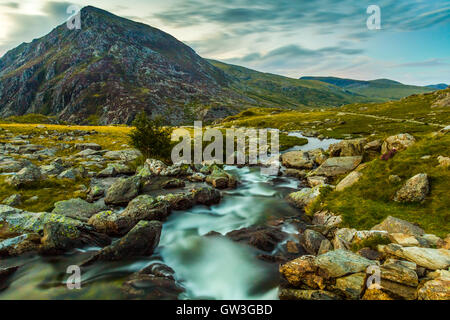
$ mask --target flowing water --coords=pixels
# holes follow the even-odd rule
[[[225,234],[230,231],[265,223],[269,219],[299,215],[298,211],[287,204],[284,197],[298,188],[298,180],[282,177],[262,176],[258,167],[237,168],[230,165],[224,168],[238,177],[241,182],[237,189],[223,192],[223,198],[220,204],[209,207],[199,205],[187,211],[174,211],[164,223],[160,243],[152,258],[135,260],[131,262],[98,263],[82,274],[82,290],[68,290],[64,284],[67,277],[66,270],[69,265],[76,265],[87,259],[97,248],[78,249],[64,255],[53,257],[32,256],[9,259],[0,262],[1,266],[21,265],[20,269],[13,275],[10,287],[0,293],[0,299],[121,299],[120,285],[127,276],[154,262],[161,261],[175,270],[177,280],[187,290],[179,298],[186,299],[277,299],[278,274],[277,265],[264,262],[257,258],[258,251],[248,246],[237,243],[223,237],[204,237],[203,235],[213,231]],[[308,138],[309,143],[289,150],[311,150],[317,148],[327,148],[329,144],[337,142],[333,139],[323,140]],[[290,135],[304,137],[299,133],[295,132]],[[295,233],[295,230],[284,229],[289,233]]]

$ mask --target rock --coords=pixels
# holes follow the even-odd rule
[[[342,180],[339,183],[336,187],[335,191],[342,191],[347,188],[350,187],[359,181],[363,174],[362,173],[357,171],[354,171],[349,174]]]
[[[337,230],[333,239],[332,243],[334,248],[337,249],[342,249],[349,250],[351,246],[352,241],[357,231],[354,229],[344,228],[342,228]]]
[[[212,173],[208,176],[207,176],[205,181],[209,184],[210,184],[214,187],[220,189],[231,188],[235,188],[237,184],[237,182],[236,178],[222,169],[217,166],[213,165]]]
[[[91,149],[87,148],[89,149],[84,149],[84,150],[79,152],[74,155],[76,157],[85,158],[93,156],[101,155],[103,153],[100,151]]]
[[[418,300],[450,300],[450,279],[444,279],[441,278],[425,282],[423,286],[419,289],[418,294]]]
[[[418,287],[418,276],[414,270],[405,266],[400,262],[392,262],[383,264],[380,268],[380,274],[382,279],[384,279],[401,284],[413,287]]]
[[[371,230],[378,230],[385,231],[389,233],[400,233],[412,235],[416,236],[420,236],[424,234],[424,230],[417,226],[407,221],[403,220],[390,216],[389,216],[379,224],[373,227]]]
[[[450,251],[445,249],[419,248],[421,247],[402,247],[396,244],[390,244],[385,246],[379,246],[378,250],[382,252],[402,258],[413,262],[420,266],[433,270],[443,269],[447,269],[450,265]]]
[[[308,185],[312,188],[316,186],[326,185],[328,182],[328,181],[327,177],[319,176],[311,176],[307,178]]]
[[[17,160],[10,158],[11,159],[2,160],[0,163],[0,173],[8,173],[17,172],[24,168],[29,166],[33,164],[30,161],[26,160]]]
[[[200,173],[194,173],[192,176],[188,177],[189,180],[193,182],[204,182],[206,178],[206,176],[204,174]]]
[[[372,288],[367,288],[362,299],[363,300],[396,300],[392,297],[387,293],[383,291],[379,288],[375,287],[370,287]]]
[[[185,182],[183,180],[177,179],[171,179],[166,181],[162,184],[162,188],[164,189],[168,189],[181,188],[185,186]]]
[[[12,267],[4,268],[0,267],[0,293],[3,289],[4,290],[9,287],[8,279],[20,268],[17,266]]]
[[[135,149],[125,149],[127,150],[110,151],[106,152],[103,156],[104,158],[112,160],[121,160],[126,162],[130,162],[134,161],[143,156],[141,152]]]
[[[102,148],[101,146],[95,143],[78,143],[74,145],[75,149],[82,150],[90,149],[93,150],[101,150]]]
[[[359,300],[365,288],[366,282],[365,284],[366,277],[366,273],[357,273],[347,276],[336,279],[336,283],[334,288],[342,293],[346,298],[354,300]]]
[[[174,279],[174,272],[171,268],[159,263],[155,263],[140,271],[131,275],[127,281],[122,284],[121,291],[130,299],[161,300],[177,300],[180,293],[184,292],[184,289],[177,285]]]
[[[292,152],[287,152],[281,155],[281,159],[282,165],[288,168],[299,169],[306,169],[311,170],[314,166],[314,161],[310,159],[309,155],[307,152],[299,151],[290,151]]]
[[[422,242],[422,243],[425,242],[428,244],[425,246],[430,247],[435,247],[440,248],[445,244],[444,240],[443,240],[435,235],[431,234],[423,234],[423,235],[419,237],[419,243]]]
[[[439,166],[444,167],[445,167],[445,168],[450,166],[450,157],[446,157],[440,156],[436,159],[438,159],[439,165]]]
[[[329,153],[331,157],[340,157],[359,156],[363,155],[364,151],[364,147],[367,143],[367,140],[364,138],[358,138],[360,139],[344,140],[340,142],[335,144],[331,144],[328,149],[328,153]]]
[[[98,233],[88,226],[84,226],[80,228],[74,228],[70,226],[56,222],[50,222],[44,225],[43,233],[44,235],[41,240],[40,252],[46,254],[60,254],[68,250],[79,247],[83,247],[87,245],[94,246],[98,246],[102,247],[111,243],[111,240],[106,236]]]
[[[40,170],[38,166],[32,165],[30,165],[22,169],[15,175],[11,176],[6,179],[6,183],[7,183],[12,186],[17,188],[27,186],[31,184],[35,183],[42,179],[43,177]]]
[[[133,199],[138,196],[140,188],[141,178],[137,176],[133,176],[128,178],[121,178],[117,180],[111,185],[107,191],[105,199],[105,203],[109,205],[109,204],[114,205],[124,205]]]
[[[284,175],[290,177],[296,178],[298,179],[302,179],[306,177],[306,171],[294,169],[285,169],[283,172]]]
[[[313,161],[314,161],[315,164],[320,165],[328,158],[328,156],[322,148],[317,148],[319,149],[315,149],[308,151],[309,158]]]
[[[309,254],[313,255],[317,254],[321,246],[322,241],[327,240],[322,234],[318,232],[313,230],[307,229],[302,235],[300,239],[301,244]]]
[[[443,279],[450,280],[450,271],[446,270],[435,270],[437,271],[428,272],[428,275],[427,273],[426,278],[435,280],[436,279]]]
[[[172,210],[186,210],[194,206],[195,202],[194,197],[192,193],[186,193],[181,193],[169,194],[158,196],[157,199],[159,201],[165,201],[169,203],[169,208]]]
[[[416,175],[408,180],[402,188],[398,190],[394,198],[394,201],[401,202],[419,202],[423,201],[428,194],[430,190],[430,188],[427,174],[422,173]]]
[[[67,179],[74,180],[83,178],[87,176],[87,172],[84,167],[81,167],[77,168],[71,168],[66,170],[62,172],[58,175],[58,179]]]
[[[283,232],[276,228],[267,226],[253,226],[248,228],[244,228],[237,230],[232,231],[226,234],[226,236],[233,241],[247,244],[263,251],[272,252],[280,242],[286,238],[287,234]]]
[[[193,195],[195,203],[199,204],[208,205],[208,206],[219,203],[221,199],[221,193],[217,189],[208,186],[199,188],[193,190]]]
[[[302,209],[306,207],[312,203],[320,194],[320,188],[323,186],[317,186],[313,188],[304,188],[297,192],[291,193],[286,197],[286,200],[294,206],[298,208]]]
[[[98,204],[93,204],[85,201],[85,200],[78,198],[67,200],[59,201],[54,204],[54,208],[52,212],[54,214],[63,215],[72,218],[87,222],[91,216],[105,209],[105,207]]]
[[[321,175],[329,177],[333,177],[351,172],[353,170],[360,164],[362,160],[362,156],[353,156],[351,157],[339,157],[329,158],[321,165],[316,170],[312,171],[310,175]]]
[[[394,147],[397,151],[401,151],[404,150],[413,145],[416,141],[416,139],[411,135],[407,133],[405,134],[400,134],[393,136],[388,137],[384,142],[381,149],[381,153],[384,154],[394,149]]]
[[[339,296],[331,292],[323,290],[310,290],[288,289],[281,289],[279,292],[279,296],[280,300],[340,300]]]
[[[322,210],[324,211],[317,212],[314,214],[312,222],[315,225],[322,225],[329,228],[333,228],[337,227],[341,222],[342,224],[342,219],[341,215],[337,216],[329,212],[330,211]]]
[[[398,244],[405,247],[412,246],[418,246],[420,245],[418,240],[414,236],[406,234],[400,233],[390,233],[389,236],[390,239],[393,243]]]
[[[319,249],[317,253],[317,255],[320,255],[328,252],[333,250],[334,249],[332,244],[328,239],[324,239],[321,243]]]
[[[415,300],[417,297],[417,289],[414,287],[409,286],[386,280],[382,278],[381,281],[379,289],[375,289],[375,290],[379,290],[383,292],[388,296],[391,297],[396,300],[402,299],[407,300]]]
[[[57,176],[63,172],[64,171],[64,167],[60,161],[53,161],[51,164],[42,166],[40,168],[41,172],[43,175],[52,176]]]
[[[19,194],[13,194],[2,201],[2,204],[9,206],[19,206],[22,202],[22,196]]]
[[[323,272],[324,277],[329,278],[336,278],[344,276],[348,274],[356,273],[360,272],[365,271],[367,267],[374,264],[374,262],[358,255],[350,251],[340,249],[331,251],[319,256],[315,258],[315,263],[319,269]]]
[[[381,140],[377,139],[367,143],[368,144],[364,145],[364,151],[371,153],[380,153],[382,144],[383,143]]]
[[[362,248],[356,253],[363,257],[370,260],[380,261],[383,259],[383,255],[377,251],[370,248]]]
[[[11,238],[0,241],[0,257],[5,257],[18,256],[23,254],[29,252],[37,251],[39,247],[41,238],[38,234],[32,233],[27,233]]]
[[[122,236],[126,234],[135,224],[135,223],[126,217],[120,216],[116,213],[110,210],[100,212],[94,215],[89,219],[88,224],[94,228],[98,232],[106,234],[113,237]]]
[[[93,202],[98,200],[104,196],[105,194],[105,190],[103,186],[93,184],[95,185],[91,185],[87,193],[87,201],[89,202]]]
[[[159,243],[162,226],[161,222],[157,221],[140,221],[137,225],[132,228],[123,238],[104,248],[92,256],[92,257],[82,264],[82,266],[86,266],[98,261],[116,261],[136,257],[148,256],[152,254]]]

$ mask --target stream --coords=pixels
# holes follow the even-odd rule
[[[262,176],[258,167],[244,167],[226,166],[225,170],[235,175],[241,182],[236,189],[224,191],[222,200],[219,204],[211,206],[199,206],[183,211],[174,211],[164,223],[160,243],[152,257],[123,262],[100,262],[82,274],[82,288],[78,290],[68,290],[64,283],[69,275],[65,272],[68,266],[80,264],[99,248],[83,248],[55,257],[43,257],[35,255],[22,256],[1,261],[3,267],[18,265],[22,267],[13,275],[10,287],[0,293],[0,299],[124,299],[120,289],[121,283],[131,274],[155,262],[162,262],[175,270],[176,280],[187,290],[180,295],[180,299],[229,299],[233,300],[258,299],[277,299],[279,279],[278,264],[265,262],[257,258],[258,250],[248,246],[234,242],[224,237],[203,237],[212,230],[223,235],[230,231],[257,225],[264,225],[268,220],[283,217],[295,216],[300,213],[283,200],[286,195],[298,189],[298,180],[286,177]],[[308,137],[308,144],[287,150],[310,150],[318,148],[327,149],[330,144],[338,142],[334,139],[321,140]],[[285,232],[294,234],[297,230],[285,228]],[[289,135],[303,137],[301,133],[293,132]]]

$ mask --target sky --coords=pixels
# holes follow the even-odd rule
[[[117,15],[148,24],[169,33],[190,46],[201,56],[243,66],[257,70],[297,78],[304,76],[332,76],[364,80],[387,78],[408,84],[423,85],[442,83],[450,84],[450,0],[249,0],[136,0],[130,1],[116,0],[64,1],[32,0],[0,0],[0,56],[23,42],[29,42],[48,33],[55,27],[68,19],[67,8],[71,5],[85,6],[90,5],[109,11]],[[380,10],[380,29],[368,28],[367,23],[373,12],[367,13],[369,5],[376,5]]]

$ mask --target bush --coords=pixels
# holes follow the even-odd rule
[[[163,117],[158,117],[154,119],[150,119],[144,111],[137,115],[133,123],[134,128],[129,135],[131,145],[142,152],[145,158],[152,158],[160,160],[171,163],[171,152],[173,145],[171,138],[172,129],[163,126]]]

